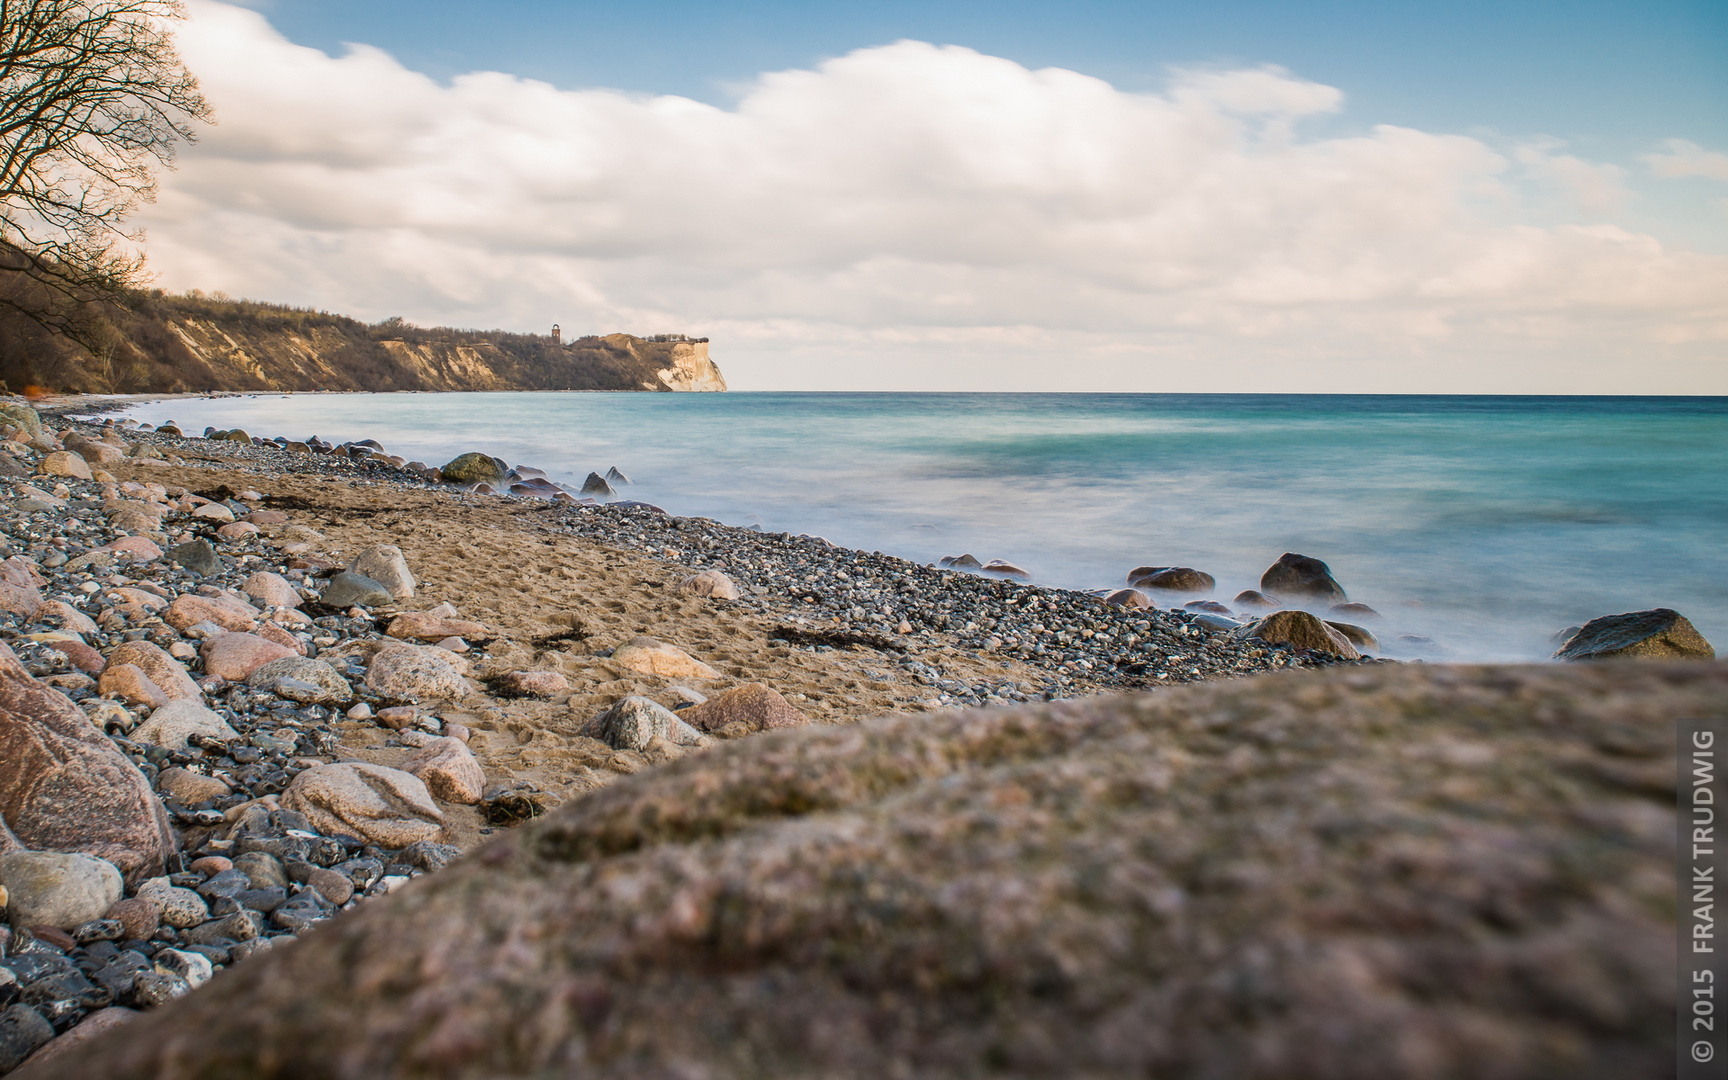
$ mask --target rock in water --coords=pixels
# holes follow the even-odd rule
[[[140,770],[108,740],[70,700],[33,679],[8,647],[0,647],[0,817],[25,846],[36,851],[83,852],[115,864],[132,884],[161,874],[165,857],[175,849],[174,835],[162,806]]]
[[[460,455],[439,471],[447,483],[468,484],[501,480],[508,472],[508,468],[501,468],[497,460],[487,455],[473,452]]]
[[[606,498],[614,497],[617,493],[603,476],[591,471],[581,489],[581,494]]]
[[[1210,574],[1187,567],[1170,567],[1133,580],[1129,583],[1133,588],[1179,592],[1208,592],[1215,588],[1216,582]]]
[[[1271,644],[1286,644],[1293,648],[1333,654],[1345,659],[1359,659],[1360,655],[1347,636],[1310,613],[1298,610],[1287,610],[1276,612],[1241,630],[1243,636],[1257,638]]]
[[[629,485],[632,481],[615,466],[609,468],[604,478],[609,482],[613,484],[618,484]]]
[[[225,972],[220,993],[198,993],[65,1054],[34,1078],[293,1075],[347,1078],[386,1076],[1024,1077],[1617,1077],[1667,1075],[1674,1058],[1674,718],[1728,711],[1728,668],[1690,664],[1456,668],[1388,667],[1295,673],[1001,711],[891,717],[854,726],[780,732],[630,776],[505,835],[413,889],[373,901],[303,940]]]
[[[1344,590],[1332,576],[1326,563],[1314,558],[1294,553],[1286,553],[1261,577],[1260,588],[1264,593],[1283,598],[1312,598],[1325,601],[1346,602],[1348,598]]]
[[[1566,661],[1624,658],[1709,660],[1715,659],[1714,649],[1686,618],[1672,609],[1660,608],[1651,610],[1607,616],[1591,620],[1567,639],[1554,658]]]

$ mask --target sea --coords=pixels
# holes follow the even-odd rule
[[[464,452],[483,451],[579,487],[589,472],[616,467],[633,482],[623,492],[675,514],[826,538],[836,544],[928,562],[964,553],[1019,565],[1041,586],[1079,590],[1119,588],[1133,566],[1191,566],[1213,575],[1225,606],[1286,551],[1323,559],[1351,598],[1381,613],[1368,624],[1391,655],[1438,661],[1526,662],[1551,656],[1556,632],[1602,615],[1658,607],[1676,608],[1721,650],[1728,638],[1728,398],[733,392],[718,394],[532,393],[297,394],[178,399],[130,405],[122,414],[153,425],[172,419],[191,435],[211,426],[271,437],[377,440],[390,452],[438,466]]]

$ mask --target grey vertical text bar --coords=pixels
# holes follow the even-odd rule
[[[1722,816],[1728,809],[1724,771],[1728,761],[1728,719],[1678,720],[1676,881],[1678,890],[1677,946],[1677,1077],[1681,1080],[1725,1080],[1728,1076],[1728,926],[1722,922],[1728,887],[1728,823]]]

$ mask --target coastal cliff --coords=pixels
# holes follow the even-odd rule
[[[137,294],[126,308],[110,307],[84,313],[88,346],[48,332],[22,316],[0,311],[0,379],[12,392],[35,386],[51,392],[134,393],[209,391],[519,391],[524,390],[725,391],[724,377],[708,355],[707,341],[645,339],[620,332],[562,343],[548,336],[413,326],[397,318],[370,325],[338,314],[204,296]]]

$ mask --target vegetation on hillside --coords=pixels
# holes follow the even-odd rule
[[[584,338],[567,346],[554,343],[550,337],[445,327],[421,328],[394,317],[374,324],[331,312],[190,292],[132,291],[119,300],[87,300],[76,304],[42,290],[33,296],[0,297],[0,383],[15,393],[34,386],[52,392],[155,393],[213,390],[638,390],[658,387],[657,375],[670,348],[622,335]],[[17,308],[57,303],[67,321],[76,320],[85,328],[76,337],[53,332]],[[0,285],[0,291],[41,290],[41,286],[15,278]]]

